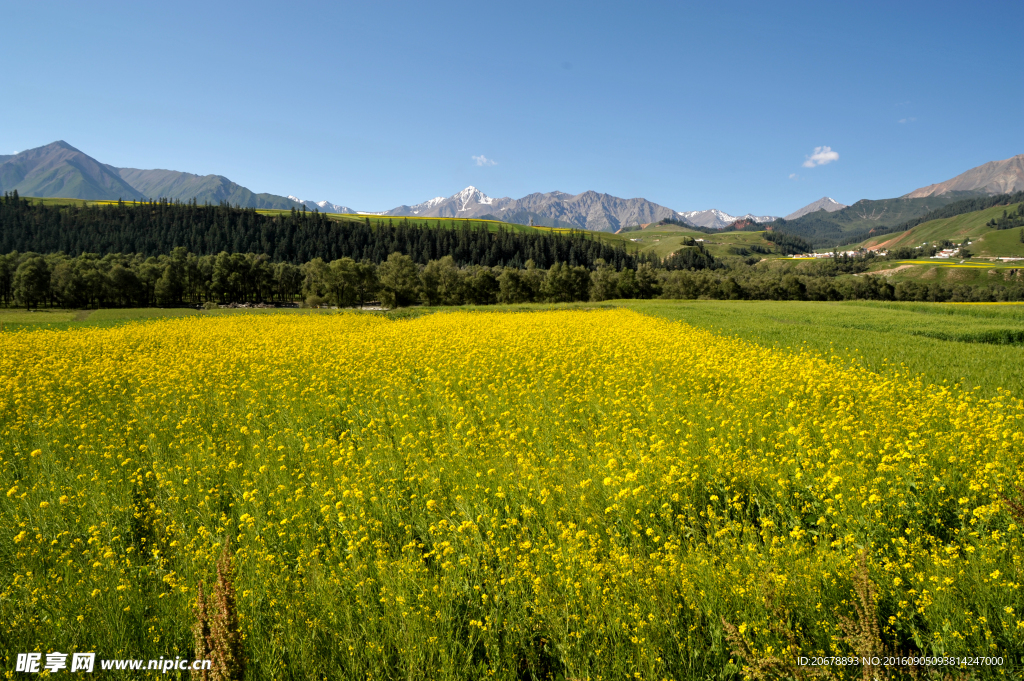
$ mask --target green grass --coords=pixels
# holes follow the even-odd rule
[[[641,252],[649,252],[663,258],[679,250],[687,239],[702,240],[706,250],[714,256],[721,258],[735,255],[733,249],[754,246],[775,250],[775,244],[764,239],[765,231],[740,231],[708,234],[673,225],[652,225],[645,229],[626,232],[616,235],[637,245]],[[760,257],[779,257],[777,253],[770,255],[752,253]]]
[[[0,324],[7,326],[15,325],[19,326],[28,325],[32,326],[49,324],[71,322],[75,317],[78,311],[70,310],[53,310],[47,309],[27,311],[24,309],[12,308],[10,309],[0,309]]]

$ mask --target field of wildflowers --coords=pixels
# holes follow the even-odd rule
[[[763,660],[856,653],[873,625],[886,648],[911,655],[1001,655],[1005,665],[974,673],[1013,677],[1024,655],[1020,498],[1024,403],[1010,395],[928,386],[911,374],[877,375],[833,357],[771,349],[622,309],[520,313],[445,313],[398,321],[360,314],[193,317],[102,328],[6,332],[0,357],[0,669],[12,671],[18,651],[94,651],[106,657],[152,658],[191,654],[194,605],[200,581],[209,589],[225,542],[232,544],[238,610],[250,678],[739,679]]]

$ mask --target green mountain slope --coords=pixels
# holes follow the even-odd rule
[[[17,191],[24,196],[58,197],[99,200],[138,199],[143,195],[122,179],[115,168],[99,162],[63,141],[59,141],[48,145],[19,153],[0,163],[0,191]]]
[[[827,247],[850,243],[867,237],[870,231],[882,227],[890,227],[926,214],[931,211],[974,194],[967,192],[949,192],[938,196],[919,198],[899,198],[876,200],[862,200],[835,212],[817,211],[793,220],[780,219],[772,223],[773,228],[808,239],[817,247]]]
[[[199,203],[219,204],[222,200],[234,205],[264,209],[288,209],[299,205],[286,197],[264,193],[257,194],[225,177],[211,174],[203,176],[184,172],[158,169],[150,170],[127,168],[118,168],[119,177],[147,197],[186,201],[194,199]]]
[[[21,196],[94,200],[137,200],[145,198],[157,198],[215,204],[225,201],[232,205],[262,209],[291,209],[299,204],[283,196],[254,192],[220,175],[201,176],[178,171],[117,168],[102,163],[62,141],[9,156],[0,156],[0,192],[17,190]]]
[[[989,221],[1001,218],[1005,211],[1014,212],[1015,206],[1000,205],[986,209],[923,223],[903,232],[868,238],[861,245],[867,248],[888,250],[904,247],[910,248],[943,241],[951,241],[960,245],[966,238],[971,240],[970,250],[974,255],[982,257],[1024,257],[1024,245],[1021,241],[1021,228],[999,230],[988,226]]]

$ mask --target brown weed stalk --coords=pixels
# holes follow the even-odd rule
[[[209,659],[209,645],[210,637],[209,616],[202,581],[197,584],[197,599],[194,607],[195,623],[193,627],[194,647],[194,660],[204,660]],[[197,678],[203,681],[209,681],[210,676],[207,669],[198,670]]]
[[[211,659],[211,669],[200,671],[202,681],[239,681],[244,678],[247,660],[244,653],[237,609],[230,550],[227,541],[216,566],[217,576],[212,604],[206,604],[202,583],[198,585],[197,601],[195,606],[196,622],[193,629],[195,641],[195,660]]]

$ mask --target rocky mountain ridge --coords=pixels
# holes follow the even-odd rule
[[[1007,159],[986,163],[971,169],[949,180],[917,189],[905,195],[904,198],[922,198],[941,195],[951,192],[970,192],[990,194],[1012,193],[1024,190],[1024,154],[1020,154]]]

